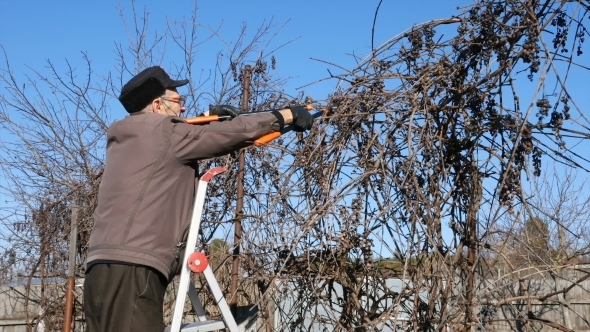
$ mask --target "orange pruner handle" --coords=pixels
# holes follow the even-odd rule
[[[197,125],[204,124],[220,120],[220,117],[217,115],[212,115],[208,116],[202,116],[184,119],[186,123],[194,125]]]
[[[254,145],[258,147],[264,145],[281,136],[282,134],[281,132],[277,131],[276,131],[263,136],[254,141]]]

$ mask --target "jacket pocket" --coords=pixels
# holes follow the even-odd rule
[[[190,223],[184,230],[179,238],[176,242],[177,243],[174,249],[174,261],[171,268],[172,274],[171,279],[175,276],[180,274],[182,266],[182,264],[187,262],[181,262],[184,258],[184,256],[186,249],[188,234],[190,227]]]

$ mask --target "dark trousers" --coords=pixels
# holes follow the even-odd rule
[[[163,304],[165,291],[167,283],[163,275],[150,268],[130,265],[100,263],[92,266],[87,272],[84,283],[84,309],[86,320],[86,332],[162,332],[164,328],[163,319]]]

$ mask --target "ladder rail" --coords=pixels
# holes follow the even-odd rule
[[[197,186],[197,191],[193,208],[193,213],[189,230],[184,256],[181,262],[181,272],[177,296],[175,300],[175,306],[171,328],[171,332],[176,332],[180,331],[181,322],[184,312],[184,308],[190,280],[190,271],[186,263],[189,257],[191,252],[193,252],[197,242],[204,201],[208,182],[204,182],[201,178]]]
[[[199,321],[205,321],[207,320],[206,313],[199,298],[198,299],[198,294],[195,287],[192,283],[189,283],[188,294]]]
[[[228,329],[232,332],[238,332],[239,330],[236,322],[232,314],[228,304],[218,284],[214,274],[212,270],[211,266],[207,266],[203,273],[207,281],[209,287],[219,308],[221,312]]]

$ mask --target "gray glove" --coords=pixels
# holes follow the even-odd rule
[[[291,110],[293,118],[293,123],[294,131],[301,132],[306,130],[310,130],[312,126],[313,119],[310,113],[306,107],[302,106],[292,106],[288,108]]]
[[[241,110],[239,108],[229,105],[210,105],[209,108],[209,115],[228,116],[232,117],[230,118],[234,118],[237,116],[241,114]]]

